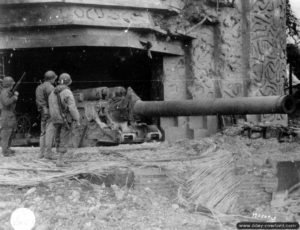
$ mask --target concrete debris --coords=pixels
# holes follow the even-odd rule
[[[175,143],[147,143],[139,145],[75,149],[71,158],[69,171],[78,172],[70,177],[61,177],[43,182],[35,183],[33,187],[21,185],[18,190],[13,186],[0,186],[1,202],[0,208],[1,216],[0,223],[5,229],[9,229],[9,218],[11,211],[18,207],[30,207],[37,216],[37,229],[121,229],[152,229],[156,228],[169,229],[179,225],[181,229],[222,229],[221,225],[228,229],[235,229],[235,223],[242,221],[290,221],[299,219],[299,213],[300,195],[298,181],[285,180],[287,171],[293,175],[294,166],[297,172],[297,164],[300,146],[297,142],[289,143],[279,143],[276,138],[262,139],[250,139],[241,135],[237,132],[238,126],[212,137],[199,140],[181,140]],[[27,168],[33,169],[33,161],[39,169],[55,169],[54,163],[50,161],[36,161],[34,158],[39,150],[34,148],[17,148],[17,156],[9,159],[3,158],[0,164],[2,177],[1,181],[10,184],[8,178],[18,177],[21,173],[24,181],[46,174],[50,176],[62,172],[37,170],[24,170]],[[112,183],[106,187],[104,181],[92,180],[86,172],[78,169],[100,166],[108,162],[115,162],[114,169],[106,173],[114,175],[118,174],[119,185]],[[131,173],[134,183],[129,188],[124,182]],[[126,164],[129,171],[115,166]],[[18,167],[23,170],[9,170]],[[95,170],[92,175],[97,175]],[[293,169],[289,172],[287,168]]]
[[[276,208],[282,207],[286,206],[286,200],[288,196],[288,191],[286,190],[284,191],[282,191],[274,193],[273,196],[271,203],[271,207]]]

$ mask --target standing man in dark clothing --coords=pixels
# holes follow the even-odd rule
[[[48,154],[48,156],[45,152],[45,144],[46,132],[46,128],[49,123],[50,116],[48,98],[50,94],[54,89],[54,83],[57,78],[57,76],[54,71],[48,70],[44,75],[44,82],[37,87],[36,90],[36,102],[39,113],[40,111],[41,117],[41,127],[40,142],[39,140],[40,146],[40,151],[39,158],[53,159],[52,158],[52,156]]]
[[[51,118],[50,119],[51,123],[47,126],[46,137],[46,149],[47,153],[51,153],[52,144],[54,136],[56,138],[56,142],[57,152],[59,153],[59,157],[56,165],[59,167],[64,166],[65,164],[62,158],[67,151],[67,143],[65,142],[65,138],[72,133],[72,129],[77,129],[80,125],[80,115],[76,105],[74,97],[72,92],[68,86],[72,83],[71,77],[68,73],[64,73],[59,76],[59,84],[49,96],[49,109]]]
[[[19,93],[17,92],[12,93],[11,91],[15,83],[15,82],[12,77],[4,77],[2,84],[3,84],[3,88],[0,94],[0,102],[2,106],[1,117],[0,122],[1,120],[1,140],[2,152],[3,156],[10,156],[14,155],[15,152],[12,150],[10,148],[13,136],[15,133],[17,124],[15,112],[15,108]]]

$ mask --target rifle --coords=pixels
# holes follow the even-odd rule
[[[61,100],[60,93],[58,92],[53,92],[56,94],[58,102],[58,106],[60,111],[61,116],[63,120],[63,122],[68,130],[70,130],[71,129],[70,124],[69,124],[67,119],[66,114],[63,110],[63,105]]]
[[[78,143],[78,148],[82,147],[84,139],[88,130],[88,125],[87,123],[84,127],[83,132],[80,138],[79,145]]]
[[[11,92],[13,95],[16,90],[17,90],[21,83],[26,74],[26,72],[24,72],[21,77],[14,86],[11,91]]]

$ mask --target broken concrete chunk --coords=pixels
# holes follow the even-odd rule
[[[273,193],[273,195],[271,203],[271,207],[284,207],[286,204],[286,200],[288,196],[288,191],[286,190],[282,191],[281,191]]]

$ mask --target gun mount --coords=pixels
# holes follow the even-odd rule
[[[158,140],[162,140],[162,135],[157,126],[153,125],[149,125],[145,123],[130,117],[130,108],[131,102],[129,99],[127,91],[122,87],[114,87],[110,88],[106,87],[100,87],[98,88],[84,89],[75,91],[74,94],[77,104],[78,109],[81,115],[81,122],[82,126],[72,137],[73,141],[69,140],[69,145],[76,147],[86,146],[105,145],[125,143],[141,143],[147,141]]]
[[[294,112],[296,105],[293,97],[287,96],[276,96],[258,97],[205,99],[194,101],[189,100],[183,101],[142,101],[130,87],[126,90],[122,87],[100,87],[90,89],[78,90],[74,92],[81,118],[82,127],[78,130],[71,139],[70,145],[74,147],[102,145],[106,144],[139,143],[162,139],[162,135],[159,129],[156,125],[150,125],[144,122],[144,118],[180,116],[224,115],[264,114],[289,114]]]

